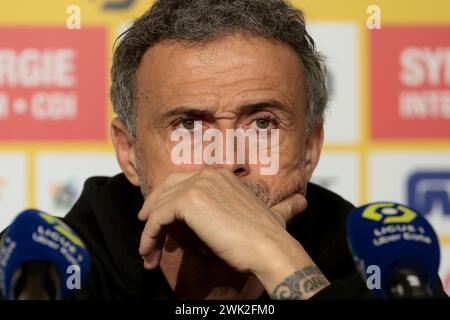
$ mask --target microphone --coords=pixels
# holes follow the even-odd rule
[[[387,202],[377,202],[353,209],[347,219],[347,240],[358,270],[370,289],[380,298],[403,299],[423,299],[432,298],[432,290],[437,285],[440,254],[438,239],[434,230],[427,220],[418,212],[406,206],[397,203]]]
[[[82,240],[63,222],[58,218],[34,209],[28,209],[19,214],[8,228],[0,241],[0,289],[3,297],[12,300],[23,300],[27,299],[38,300],[61,300],[69,297],[73,289],[80,289],[83,281],[87,276],[90,260],[88,252]]]

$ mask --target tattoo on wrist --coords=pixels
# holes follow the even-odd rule
[[[303,299],[308,295],[313,292],[317,291],[329,285],[328,281],[320,270],[315,266],[311,266],[305,268],[298,271],[286,278],[283,282],[278,285],[270,296],[275,300],[299,300]]]

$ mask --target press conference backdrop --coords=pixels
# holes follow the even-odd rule
[[[316,40],[318,48],[328,56],[331,102],[326,121],[326,142],[322,158],[313,180],[339,193],[357,205],[371,201],[390,200],[405,203],[419,210],[430,220],[440,237],[442,260],[440,274],[446,289],[450,294],[450,0],[298,0],[292,2],[305,10],[310,32]],[[152,4],[150,0],[0,0],[0,229],[6,227],[17,213],[27,207],[36,207],[57,215],[64,215],[76,200],[87,177],[94,175],[112,175],[120,173],[109,138],[108,125],[113,115],[107,94],[114,39]]]

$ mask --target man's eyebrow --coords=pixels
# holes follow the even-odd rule
[[[268,100],[266,101],[248,104],[245,104],[239,107],[239,109],[241,113],[250,113],[262,110],[272,109],[276,109],[284,112],[291,113],[292,113],[292,110],[287,106],[280,102],[276,100]]]
[[[171,118],[175,116],[183,115],[188,116],[203,118],[211,118],[214,116],[214,112],[212,110],[208,109],[195,108],[193,107],[181,106],[173,109],[163,114],[163,118]]]
[[[190,116],[198,118],[207,118],[212,119],[216,110],[213,108],[200,108],[185,106],[181,106],[173,109],[163,114],[162,117],[168,119],[173,117],[182,115],[186,116]],[[247,114],[263,110],[273,109],[277,109],[284,112],[290,113],[292,112],[289,107],[280,102],[276,100],[268,100],[260,102],[244,104],[238,107],[238,113],[243,114]]]

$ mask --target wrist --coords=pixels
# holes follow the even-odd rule
[[[275,244],[271,243],[267,243],[261,246],[262,250],[260,253],[257,266],[251,271],[259,280],[263,285],[267,292],[271,293],[275,287],[290,275],[307,266],[313,264],[312,260],[306,252],[301,244],[293,239],[289,239],[288,241],[278,242]]]
[[[330,284],[312,260],[301,244],[291,237],[290,239],[276,244],[265,244],[258,266],[251,271],[258,279],[268,293],[274,299],[308,299],[315,294]]]

